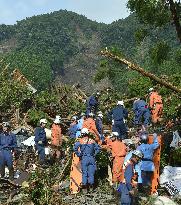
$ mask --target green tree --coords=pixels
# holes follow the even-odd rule
[[[181,43],[181,26],[180,21],[181,15],[181,5],[180,0],[128,0],[128,7],[132,12],[136,12],[137,15],[140,19],[142,21],[145,23],[152,24],[150,25],[162,26],[173,21],[173,23],[175,26],[178,38]]]
[[[15,109],[20,108],[22,101],[26,99],[31,97],[31,91],[29,91],[27,87],[23,85],[20,82],[12,80],[11,77],[7,72],[8,71],[3,71],[0,75],[0,85],[1,89],[0,102],[0,108],[2,113],[7,113],[9,110],[10,112]]]

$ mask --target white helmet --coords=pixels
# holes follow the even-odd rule
[[[143,153],[139,150],[134,150],[132,154],[133,155],[134,155],[140,158],[143,158]]]
[[[81,131],[81,134],[89,134],[89,130],[87,128],[83,128]]]
[[[101,113],[99,113],[98,116],[99,117],[103,118],[103,114]]]
[[[56,124],[60,124],[60,119],[56,118],[55,117],[54,123]]]
[[[78,116],[74,116],[70,119],[75,120],[79,119],[76,117]]]
[[[147,91],[151,92],[155,89],[153,88],[149,88],[149,90]]]
[[[96,96],[100,96],[100,92],[98,92],[97,91]]]
[[[90,117],[94,117],[94,113],[91,112],[87,115]]]
[[[40,124],[45,123],[43,124],[47,124],[47,120],[45,119],[41,119],[40,122]]]
[[[83,111],[80,116],[82,116],[80,117],[86,116],[86,115]]]
[[[134,144],[132,140],[133,139],[124,139],[123,142],[128,146],[133,145]]]
[[[56,115],[55,119],[57,119],[61,120],[61,119],[60,115]]]
[[[118,101],[117,104],[118,105],[124,106],[124,101],[122,100],[120,101]]]
[[[149,135],[143,134],[140,136],[141,141],[142,140],[147,140],[148,136]]]
[[[112,132],[112,135],[110,136],[114,136],[118,137],[119,135],[119,133],[117,132]]]
[[[5,127],[10,127],[10,123],[8,122],[4,122],[1,124]]]

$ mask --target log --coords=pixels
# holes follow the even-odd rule
[[[138,72],[142,75],[151,79],[152,80],[156,81],[159,84],[164,86],[169,89],[170,89],[175,92],[180,93],[181,93],[181,89],[175,86],[170,83],[165,81],[162,79],[161,79],[155,75],[151,73],[146,71],[141,67],[136,64],[133,63],[127,60],[112,53],[110,52],[112,51],[104,50],[106,51],[101,51],[101,55],[105,56],[106,57],[107,57],[126,65],[132,70],[134,70]]]

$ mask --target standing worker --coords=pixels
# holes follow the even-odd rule
[[[102,123],[103,118],[103,114],[101,113],[99,113],[96,119],[96,127],[98,132],[99,132],[101,142],[102,141],[104,141],[103,128],[103,121]]]
[[[157,91],[153,88],[150,88],[149,91],[149,106],[151,110],[151,114],[152,120],[153,123],[157,123],[161,121],[162,116],[163,112],[163,103],[161,95],[159,95]]]
[[[86,117],[85,113],[82,112],[80,116],[80,120],[79,118],[77,125],[78,131],[76,132],[76,136],[77,138],[81,136],[81,130],[83,127],[83,123],[86,118]]]
[[[117,105],[112,111],[108,113],[108,118],[112,120],[113,124],[112,131],[114,132],[118,132],[120,140],[121,139],[125,139],[127,134],[127,128],[125,123],[125,119],[129,118],[128,117],[128,112],[126,108],[124,108],[124,103],[123,101],[119,101],[118,100]]]
[[[98,91],[97,93],[89,97],[87,101],[86,116],[88,116],[90,112],[94,113],[95,115],[98,109],[98,105],[99,105],[98,99],[100,95],[100,94]]]
[[[157,138],[157,134],[155,133],[154,132],[153,137],[154,139],[152,144],[148,144],[148,135],[147,133],[143,133],[140,138],[141,138],[141,145],[137,147],[137,150],[140,150],[143,154],[143,158],[141,162],[141,170],[142,182],[143,188],[148,188],[147,191],[151,184],[151,178],[155,168],[153,161],[153,156],[154,152],[159,146],[158,140]],[[148,193],[150,191],[149,189]]]
[[[77,116],[73,116],[71,119],[71,123],[69,129],[68,128],[68,133],[67,133],[71,139],[75,139],[77,137],[77,133],[79,130],[78,125],[78,121]]]
[[[142,118],[144,118],[144,122],[143,123],[145,127],[149,125],[150,119],[150,111],[147,104],[143,98],[138,98],[138,99],[134,101],[133,106],[134,116],[135,114],[134,121],[135,125],[141,125],[142,123]]]
[[[56,116],[56,117],[52,125],[51,132],[52,130],[51,143],[51,147],[53,151],[53,153],[52,154],[55,159],[60,159],[61,151],[62,140],[62,136],[60,124],[61,123],[60,118],[61,120],[60,116]]]
[[[124,159],[126,155],[126,147],[124,143],[119,139],[119,135],[118,132],[112,132],[112,136],[111,134],[110,139],[107,143],[107,148],[111,150],[111,157],[113,162],[112,169],[112,178],[113,186],[116,187],[117,187],[117,183],[121,181],[122,173],[122,168],[124,161]]]
[[[97,131],[96,124],[94,119],[94,115],[93,113],[89,113],[89,114],[88,118],[84,120],[83,124],[83,128],[87,128],[89,131],[91,135],[92,133],[95,137],[95,141],[97,142],[101,141],[100,140],[99,132]]]
[[[133,151],[131,159],[128,162],[124,168],[123,166],[123,176],[124,176],[122,181],[119,186],[118,191],[121,195],[120,204],[123,205],[131,205],[133,204],[133,200],[136,193],[136,189],[135,189],[133,184],[132,183],[135,177],[135,175],[134,166],[142,159],[143,155],[140,150],[137,150]]]
[[[47,120],[45,119],[41,119],[40,122],[40,126],[35,129],[35,143],[36,149],[38,152],[39,160],[41,165],[45,164],[45,148],[47,144],[47,141],[45,129],[47,122]]]
[[[89,132],[87,128],[83,128],[81,132],[82,137],[79,141],[75,143],[74,147],[74,151],[79,158],[80,156],[81,161],[82,171],[82,186],[83,192],[87,192],[88,186],[88,184],[91,191],[93,190],[94,180],[94,176],[96,169],[96,163],[95,156],[99,153],[100,149],[99,145],[92,139],[89,136]]]
[[[5,174],[5,167],[7,164],[9,171],[9,179],[12,180],[14,179],[14,175],[13,160],[13,151],[15,151],[17,144],[16,135],[10,132],[10,126],[9,122],[3,122],[2,127],[3,125],[3,129],[1,134],[0,135],[0,170],[1,178],[4,178]]]

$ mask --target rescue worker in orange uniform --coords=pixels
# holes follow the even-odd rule
[[[110,140],[107,140],[107,146],[111,151],[113,163],[112,169],[112,173],[113,177],[112,176],[113,186],[117,186],[117,183],[121,181],[122,169],[122,165],[123,167],[124,160],[126,153],[126,145],[119,139],[119,135],[118,132],[112,132],[112,135],[110,136]]]
[[[96,124],[94,119],[94,115],[93,113],[89,113],[88,118],[84,120],[82,128],[87,128],[91,134],[92,133],[95,137],[95,141],[98,142],[100,141],[100,137],[99,133],[96,128]]]
[[[60,118],[61,120],[60,116],[56,116],[56,117],[52,125],[51,132],[52,130],[51,143],[51,147],[53,151],[53,153],[52,153],[54,158],[57,159],[59,159],[61,154],[61,150],[59,149],[61,149],[62,141],[62,134],[60,124]]]
[[[154,88],[150,88],[149,91],[149,106],[151,109],[151,113],[152,121],[153,123],[157,123],[160,122],[163,112],[163,103],[162,98]]]

